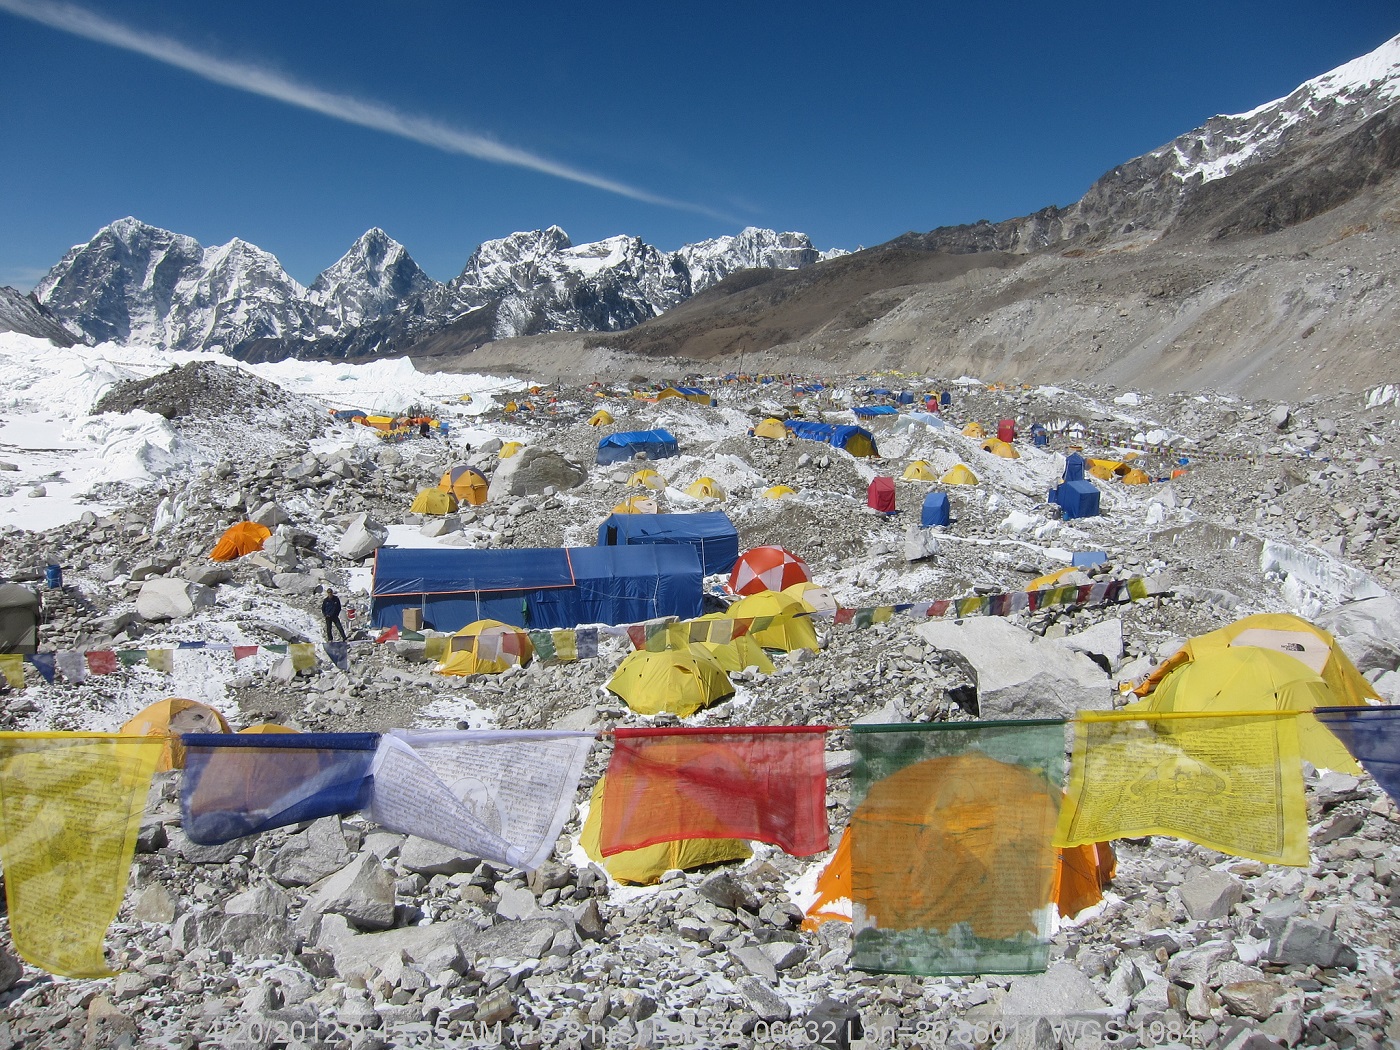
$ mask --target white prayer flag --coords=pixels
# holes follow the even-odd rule
[[[492,863],[533,870],[547,859],[572,808],[582,770],[596,735],[590,732],[544,731],[426,731],[394,730],[383,735],[372,768],[374,786],[368,816],[390,831],[411,834],[468,852]]]

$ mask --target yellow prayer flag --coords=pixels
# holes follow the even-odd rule
[[[578,659],[576,644],[576,632],[571,629],[560,629],[552,632],[555,648],[555,662],[572,662]]]
[[[871,622],[874,624],[880,624],[888,622],[892,619],[894,612],[894,606],[881,606],[873,609]]]
[[[16,689],[24,689],[25,683],[23,665],[23,656],[18,654],[2,654],[0,658],[0,670],[9,686]]]
[[[93,733],[0,733],[0,860],[3,864],[12,940],[22,956],[32,964],[59,975],[82,979],[111,976],[102,954],[105,931],[118,912],[123,897],[150,782],[164,743],[156,738]]]
[[[439,661],[444,659],[448,652],[448,638],[444,636],[431,636],[425,639],[424,660]]]
[[[289,645],[289,653],[291,657],[294,671],[299,674],[314,667],[316,663],[315,648],[313,643],[294,643]]]
[[[1068,796],[1060,814],[1054,844],[1063,847],[1155,834],[1179,837],[1230,854],[1276,864],[1308,866],[1308,831],[1295,715],[1291,713],[1139,714],[1079,712],[1075,722],[1073,758]]]
[[[173,673],[173,649],[151,649],[146,651],[147,664],[154,669],[166,673]]]

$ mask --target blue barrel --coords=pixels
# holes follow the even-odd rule
[[[51,564],[46,566],[45,575],[45,582],[48,589],[60,589],[63,587],[61,566]]]

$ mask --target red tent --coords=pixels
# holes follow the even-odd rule
[[[998,422],[997,436],[1000,441],[1011,442],[1015,440],[1017,435],[1016,422],[1012,419],[1003,419]]]
[[[867,500],[868,506],[880,512],[889,514],[896,512],[896,500],[895,483],[891,477],[877,477],[869,484]]]

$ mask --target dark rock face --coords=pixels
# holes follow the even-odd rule
[[[74,346],[78,340],[51,311],[38,302],[32,294],[27,295],[9,287],[0,287],[0,331],[8,331],[40,338],[45,338],[62,347]]]

